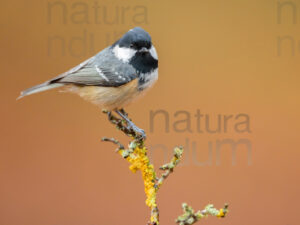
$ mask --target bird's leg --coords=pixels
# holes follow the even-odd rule
[[[142,139],[146,139],[146,136],[145,131],[136,126],[127,116],[128,116],[123,109],[119,110],[115,110],[116,113],[125,120],[128,126],[128,129],[131,129],[136,133],[140,134]]]
[[[122,107],[119,111],[128,118],[128,112],[127,114],[123,108]]]

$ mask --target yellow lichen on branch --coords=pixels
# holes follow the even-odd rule
[[[156,194],[157,190],[155,187],[156,174],[154,170],[154,166],[151,164],[149,159],[147,155],[147,151],[146,147],[139,147],[139,145],[132,141],[129,147],[129,150],[120,150],[119,152],[130,164],[129,168],[132,172],[141,171],[143,180],[144,182],[145,192],[147,197],[146,204],[148,207],[153,208],[157,206],[156,201]]]
[[[178,164],[180,162],[183,152],[183,147],[176,147],[174,150],[174,155],[171,161],[159,168],[164,171],[165,171],[159,179],[155,172],[154,167],[151,163],[147,155],[147,149],[144,145],[144,143],[139,141],[134,140],[130,142],[128,149],[125,149],[121,144],[117,152],[130,163],[129,169],[133,172],[141,171],[142,176],[144,183],[145,192],[147,197],[146,201],[146,205],[151,209],[151,213],[150,224],[159,225],[159,214],[156,201],[156,195],[163,182],[169,175]],[[114,138],[113,140],[109,140],[117,144],[118,144]]]

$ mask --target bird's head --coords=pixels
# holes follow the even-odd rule
[[[156,50],[152,43],[151,37],[148,32],[139,27],[135,27],[123,35],[116,43],[112,45],[113,51],[116,57],[124,62],[128,62],[129,63],[138,60],[140,64],[141,63],[147,63],[147,65],[150,61],[157,62],[158,58]]]

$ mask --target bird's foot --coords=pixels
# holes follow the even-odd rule
[[[140,134],[138,136],[139,139],[145,140],[146,138],[146,134],[144,130],[136,126],[133,122],[129,120],[130,121],[126,121],[128,125],[127,128],[128,129],[132,129],[136,134]]]
[[[136,126],[128,117],[128,115],[123,109],[121,110],[116,110],[115,112],[126,121],[127,125],[127,127],[125,127],[129,130],[132,130],[136,137],[140,140],[144,140],[146,139],[146,135],[145,131]]]

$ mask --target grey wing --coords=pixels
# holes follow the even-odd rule
[[[115,87],[120,86],[129,82],[137,78],[137,74],[135,70],[131,65],[121,62],[106,49],[99,53],[95,56],[87,60],[76,67],[57,77],[50,81],[51,83],[74,84],[88,86],[100,86]]]

